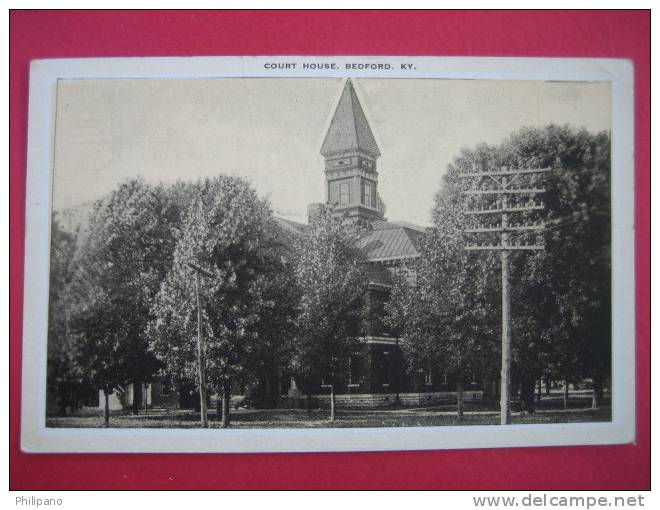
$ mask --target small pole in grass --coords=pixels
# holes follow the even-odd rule
[[[199,384],[200,402],[201,424],[202,428],[208,428],[208,415],[207,410],[206,387],[205,358],[204,355],[204,345],[202,335],[200,286],[199,281],[199,274],[209,277],[214,276],[209,272],[190,262],[187,265],[195,271],[195,280],[197,311],[197,329],[198,371]]]

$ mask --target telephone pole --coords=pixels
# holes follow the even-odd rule
[[[502,166],[499,170],[481,171],[473,167],[473,171],[460,174],[461,179],[470,179],[470,189],[462,191],[467,197],[465,214],[490,221],[489,225],[481,224],[472,228],[465,228],[464,232],[470,234],[499,235],[499,243],[487,243],[466,245],[465,249],[471,251],[499,251],[501,260],[502,300],[502,345],[500,407],[500,424],[505,425],[510,422],[510,378],[511,356],[509,254],[514,251],[527,251],[544,250],[544,245],[513,241],[510,236],[537,234],[545,228],[543,222],[529,222],[528,213],[545,208],[537,199],[538,195],[546,191],[535,184],[539,174],[550,172],[550,169],[514,169]],[[518,180],[527,181],[524,185],[515,185]],[[499,217],[500,224],[492,224],[493,220]],[[520,219],[511,222],[511,217]]]
[[[202,334],[202,316],[201,309],[200,286],[199,280],[200,274],[209,277],[214,277],[211,273],[192,263],[187,263],[188,266],[195,271],[196,305],[197,303],[197,329],[198,373],[199,384],[200,404],[201,424],[202,428],[208,428],[207,398],[206,387],[205,354],[205,349]]]

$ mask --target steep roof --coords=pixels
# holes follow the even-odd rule
[[[420,256],[419,239],[424,235],[425,229],[415,225],[390,222],[381,220],[371,222],[372,229],[366,232],[364,236],[359,240],[359,246],[367,260],[371,262],[380,262],[414,258]],[[292,245],[296,237],[305,236],[310,232],[311,226],[279,217],[274,217],[274,222],[281,231],[281,241],[288,245]],[[386,280],[380,283],[386,284]]]
[[[361,106],[350,78],[346,83],[321,149],[321,155],[326,156],[350,150],[362,149],[366,152],[375,156],[381,156],[374,137]]]
[[[306,235],[309,231],[309,225],[304,224],[283,218],[275,216],[272,223],[274,231],[275,238],[289,250],[293,250],[295,248],[297,240],[301,237]]]
[[[368,233],[360,242],[360,246],[367,259],[373,262],[404,259],[418,257],[420,253],[419,246],[419,238],[423,233],[422,227],[411,228],[411,227],[385,221],[376,221],[372,223],[373,230]]]
[[[277,216],[274,216],[273,219],[278,226],[287,231],[294,234],[303,234],[307,233],[310,229],[310,225],[297,222],[292,220]]]

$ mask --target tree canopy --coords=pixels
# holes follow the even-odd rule
[[[305,386],[316,385],[322,379],[329,385],[336,384],[335,377],[345,368],[348,357],[355,349],[355,338],[359,336],[365,303],[364,299],[368,284],[363,265],[365,261],[357,242],[363,230],[358,224],[325,210],[311,226],[311,232],[298,241],[295,280],[300,296],[292,353],[291,366]]]
[[[549,226],[543,235],[546,250],[534,253],[511,253],[511,264],[514,367],[519,377],[530,382],[550,371],[554,377],[570,378],[589,377],[602,380],[608,376],[610,368],[610,211],[609,207],[610,139],[607,133],[592,134],[567,127],[548,126],[544,128],[528,128],[515,133],[499,146],[483,145],[462,151],[448,168],[441,189],[436,196],[433,212],[433,227],[422,247],[422,256],[417,266],[418,286],[410,287],[403,281],[397,282],[388,308],[390,323],[402,330],[402,347],[406,353],[410,369],[425,369],[427,365],[441,366],[453,371],[478,370],[494,375],[498,366],[501,303],[500,299],[499,258],[494,252],[467,253],[464,248],[470,239],[463,232],[469,222],[464,214],[465,198],[460,194],[466,185],[457,175],[479,168],[484,171],[505,166],[516,168],[553,168],[543,185],[545,210],[530,220],[544,219]]]
[[[72,262],[76,248],[74,235],[63,230],[55,217],[51,225],[51,245],[50,268],[48,326],[48,342],[47,347],[48,357],[47,374],[49,386],[53,392],[58,389],[60,413],[64,415],[67,404],[67,397],[72,385],[82,381],[84,371],[81,362],[80,349],[71,331],[70,322],[70,307],[72,300],[70,288],[74,268]]]
[[[284,247],[277,240],[272,224],[272,214],[267,199],[261,199],[244,179],[221,176],[200,182],[195,186],[176,239],[172,267],[163,282],[152,309],[154,317],[149,326],[150,347],[167,366],[170,373],[196,382],[196,345],[197,307],[195,297],[195,275],[189,264],[193,263],[208,272],[210,276],[202,276],[200,286],[203,333],[205,346],[208,386],[218,393],[226,393],[233,382],[246,373],[259,370],[267,360],[273,361],[281,350],[287,332],[291,326],[291,274]]]
[[[175,231],[179,215],[178,209],[163,188],[148,185],[139,180],[132,180],[121,185],[106,198],[96,203],[73,260],[73,274],[71,284],[71,326],[81,350],[86,372],[96,385],[109,391],[130,382],[150,381],[160,364],[150,350],[145,330],[151,316],[151,304],[171,263]]]

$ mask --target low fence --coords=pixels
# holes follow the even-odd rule
[[[369,407],[385,407],[397,405],[406,406],[430,406],[448,404],[454,404],[456,400],[456,392],[444,391],[445,392],[410,393],[358,394],[339,394],[335,396],[337,406],[352,408]],[[282,397],[280,404],[283,407],[303,408],[307,407],[318,408],[328,408],[330,404],[330,395],[313,395],[312,396]],[[483,400],[483,391],[464,391],[463,396],[464,402],[471,402]]]

